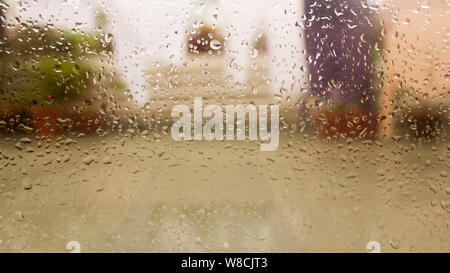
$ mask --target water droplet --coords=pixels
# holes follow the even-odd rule
[[[215,50],[219,50],[222,46],[222,43],[219,41],[215,39],[211,41],[210,44],[211,49]]]

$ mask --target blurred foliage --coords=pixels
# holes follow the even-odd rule
[[[24,86],[25,93],[24,98],[27,102],[42,104],[50,104],[54,102],[62,102],[76,97],[86,90],[91,86],[95,71],[95,67],[90,67],[89,64],[79,62],[75,64],[69,61],[61,61],[49,58],[40,58],[38,62],[38,67],[31,72],[32,76],[35,80]]]
[[[101,70],[95,60],[100,56],[107,56],[113,53],[112,37],[101,33],[78,33],[53,29],[48,26],[43,27],[22,25],[8,32],[4,41],[0,46],[0,104],[18,107],[25,107],[36,104],[43,106],[55,103],[59,103],[73,99],[89,90],[94,85],[94,77]]]

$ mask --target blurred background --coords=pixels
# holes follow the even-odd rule
[[[75,122],[70,126],[76,130],[87,130],[79,119],[98,120],[97,124],[132,113],[141,124],[150,114],[164,120],[173,103],[182,100],[192,101],[192,96],[202,96],[216,102],[238,100],[281,104],[288,122],[303,121],[314,127],[324,137],[344,135],[359,138],[391,138],[395,128],[412,129],[409,133],[416,136],[437,135],[448,123],[448,58],[447,1],[374,1],[267,1],[263,3],[251,1],[128,1],[91,1],[83,0],[63,1],[59,4],[44,0],[32,2],[20,1],[2,1],[2,97],[3,119],[20,114],[23,120],[52,113],[56,116],[66,116]],[[347,120],[359,119],[361,129],[347,129]],[[27,127],[40,126],[28,122]]]
[[[0,0],[0,169],[2,176],[0,187],[0,226],[5,235],[0,235],[0,251],[65,251],[63,240],[78,236],[87,251],[365,251],[366,242],[377,239],[390,251],[450,251],[448,159],[450,53],[449,48],[450,4],[448,0],[260,0],[107,0]],[[171,111],[174,104],[192,105],[196,96],[204,98],[204,104],[276,104],[280,106],[281,141],[280,150],[273,154],[259,154],[252,143],[176,143],[170,141]]]

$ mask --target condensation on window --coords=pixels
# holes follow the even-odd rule
[[[33,0],[0,0],[0,252],[450,252],[449,118],[450,4],[449,0],[151,0]]]

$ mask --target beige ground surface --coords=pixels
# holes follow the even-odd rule
[[[303,135],[287,136],[283,132],[280,148],[274,153],[260,152],[258,142],[175,142],[168,136],[151,135],[128,138],[111,136],[72,138],[76,143],[59,145],[67,139],[41,140],[42,146],[38,148],[38,140],[33,139],[31,144],[23,144],[23,151],[13,147],[20,137],[0,140],[0,252],[68,252],[65,245],[70,241],[79,241],[82,252],[231,251],[274,251],[310,252],[337,251],[368,252],[365,247],[369,241],[380,241],[382,252],[415,251],[450,251],[450,216],[449,147],[445,144],[412,144],[402,139],[399,143],[329,143]],[[27,145],[34,151],[26,152]]]

